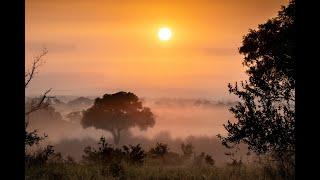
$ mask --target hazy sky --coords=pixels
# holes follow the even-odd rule
[[[26,0],[26,67],[44,45],[50,52],[45,56],[46,63],[42,66],[27,92],[29,94],[36,94],[53,87],[52,93],[56,95],[100,95],[120,90],[131,91],[141,96],[211,97],[215,98],[227,96],[227,83],[245,79],[244,70],[241,63],[242,56],[238,54],[238,49],[241,45],[242,37],[248,32],[249,28],[256,28],[258,24],[264,23],[267,19],[275,16],[281,5],[287,5],[287,0],[218,0],[152,1],[118,0]],[[160,41],[157,36],[158,29],[164,26],[171,28],[173,35],[171,40],[164,42]]]

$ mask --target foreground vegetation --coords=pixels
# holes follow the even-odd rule
[[[196,167],[191,165],[171,166],[173,165],[165,166],[152,166],[148,165],[138,166],[134,166],[126,164],[122,164],[119,166],[115,165],[111,166],[89,165],[77,163],[49,163],[39,167],[30,167],[26,172],[26,179],[87,179],[158,179],[228,179],[245,179],[249,180],[270,179],[283,179],[275,169],[270,169],[252,165],[230,166],[227,165],[223,167],[207,166]]]
[[[181,147],[183,154],[179,154],[170,151],[168,146],[162,143],[158,143],[148,151],[143,150],[139,144],[135,146],[130,145],[121,147],[114,147],[106,142],[105,138],[101,137],[98,149],[89,146],[84,149],[84,154],[81,162],[74,161],[72,157],[64,157],[59,153],[54,152],[53,147],[49,146],[36,152],[30,153],[26,156],[26,179],[223,179],[256,179],[293,179],[289,177],[285,177],[283,173],[275,166],[271,163],[265,164],[261,163],[266,161],[244,163],[240,160],[232,159],[231,163],[227,163],[222,166],[215,166],[215,161],[210,155],[203,153],[197,155],[193,152],[193,148],[192,144],[182,144]]]

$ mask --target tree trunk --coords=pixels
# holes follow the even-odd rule
[[[115,130],[113,129],[111,132],[113,136],[114,144],[117,145],[119,144],[120,140],[120,130],[119,129]]]
[[[118,134],[116,134],[116,136],[114,140],[115,145],[118,145],[120,140],[120,135]]]

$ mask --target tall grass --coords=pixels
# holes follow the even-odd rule
[[[133,179],[142,180],[147,179],[162,180],[166,179],[189,180],[207,179],[212,180],[241,180],[239,179],[248,180],[253,180],[282,179],[280,173],[275,169],[269,169],[255,164],[241,165],[237,166],[227,165],[220,167],[204,165],[196,166],[191,164],[175,165],[159,165],[146,163],[141,166],[128,165],[127,163],[115,164],[115,166],[107,166],[95,164],[93,165],[78,163],[55,163],[51,162],[40,166],[33,166],[26,168],[26,179],[34,180],[39,179],[55,179],[78,180],[88,180],[93,179],[97,180],[108,179]]]

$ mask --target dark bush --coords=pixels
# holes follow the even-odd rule
[[[47,163],[50,157],[51,157],[55,154],[53,148],[53,146],[49,145],[42,149],[41,149],[36,152],[32,154],[25,154],[25,164],[27,167],[34,166],[39,166],[43,165]]]
[[[214,159],[209,155],[207,154],[205,157],[205,161],[208,165],[212,165],[212,167],[215,163]]]
[[[127,146],[123,146],[123,150],[126,157],[128,163],[135,164],[139,165],[143,164],[146,156],[146,154],[142,148],[140,144],[139,144],[135,146],[129,145],[129,147]]]

